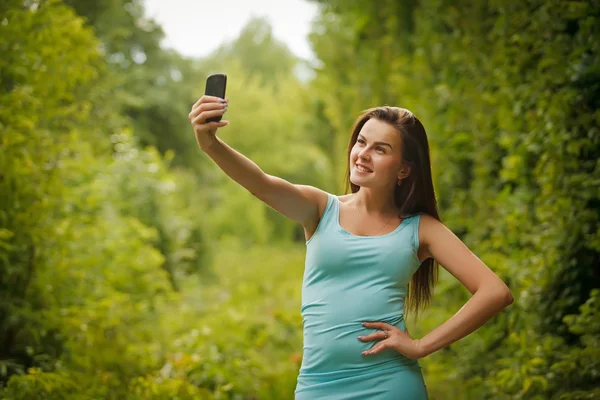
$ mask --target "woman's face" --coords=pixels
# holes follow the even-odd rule
[[[404,176],[401,173],[402,161],[401,142],[400,135],[392,125],[376,119],[370,118],[363,126],[351,151],[350,160],[350,179],[353,184],[363,187],[381,188],[396,185],[399,179]]]

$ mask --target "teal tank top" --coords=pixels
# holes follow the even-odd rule
[[[303,353],[298,382],[305,382],[311,378],[342,376],[382,369],[416,367],[421,368],[417,360],[412,360],[391,349],[387,349],[377,354],[365,356],[360,353],[376,345],[377,341],[362,342],[356,337],[377,331],[361,325],[365,321],[384,321],[406,332],[404,320],[404,306],[409,281],[420,265],[417,255],[419,246],[418,231],[420,218],[418,214],[405,218],[394,231],[380,236],[359,236],[351,234],[342,228],[339,222],[340,199],[329,192],[327,206],[314,233],[306,243],[307,247],[302,289]]]

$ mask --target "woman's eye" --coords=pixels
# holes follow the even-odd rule
[[[385,149],[382,147],[376,147],[376,150],[381,152],[385,153]],[[357,139],[357,143],[361,145],[363,145],[365,143],[364,140],[360,139]]]

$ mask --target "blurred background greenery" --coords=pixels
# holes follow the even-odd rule
[[[346,148],[352,123],[363,108],[385,104],[408,107],[424,121],[431,144],[435,183],[443,222],[511,287],[516,302],[472,335],[420,361],[432,399],[600,399],[600,110],[600,2],[560,0],[380,0],[321,0],[309,39],[317,62],[301,61],[273,36],[268,19],[253,18],[236,38],[202,59],[188,58],[160,46],[164,31],[145,15],[143,3],[129,0],[93,1],[80,0],[46,1],[2,0],[0,8],[0,399],[291,399],[302,354],[300,295],[305,250],[302,229],[273,211],[229,179],[198,149],[186,114],[203,91],[205,76],[216,71],[228,73],[231,125],[218,132],[225,141],[258,163],[267,173],[341,194]],[[470,296],[464,287],[443,270],[430,308],[415,322],[408,316],[410,334],[419,338],[455,313]]]

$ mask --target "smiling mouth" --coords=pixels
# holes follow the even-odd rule
[[[373,172],[373,171],[359,165],[356,165],[355,163],[355,168],[361,172],[369,173]]]

